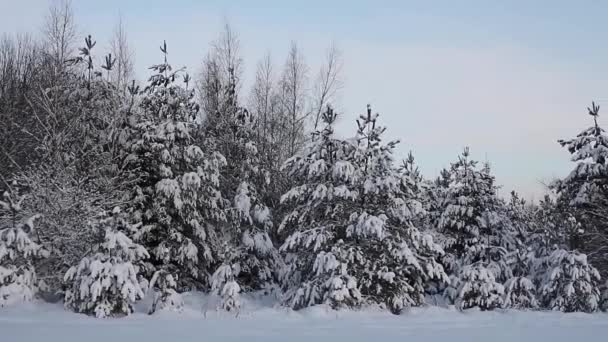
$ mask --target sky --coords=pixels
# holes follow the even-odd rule
[[[338,131],[343,135],[352,135],[356,128],[354,120],[370,103],[387,129],[387,137],[401,141],[396,154],[401,159],[411,149],[426,177],[434,177],[458,157],[464,147],[469,146],[474,159],[490,162],[504,196],[514,189],[529,199],[540,199],[546,190],[544,185],[557,177],[564,177],[574,166],[567,152],[556,141],[561,138],[571,138],[593,123],[585,110],[592,100],[608,107],[608,46],[606,42],[608,1],[384,1],[330,0],[283,1],[107,0],[73,0],[79,33],[93,35],[104,49],[108,49],[111,32],[119,17],[123,18],[135,56],[137,75],[144,79],[149,65],[160,61],[159,46],[163,39],[168,42],[170,63],[196,72],[212,41],[227,20],[239,34],[245,66],[244,89],[251,83],[256,64],[266,53],[270,53],[278,69],[283,65],[291,40],[298,42],[312,73],[320,66],[325,49],[333,42],[342,50],[344,58],[344,86],[335,104],[341,115]],[[48,0],[0,0],[0,32],[39,32],[49,4]],[[600,111],[600,124],[608,123]]]

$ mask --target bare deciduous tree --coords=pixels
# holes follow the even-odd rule
[[[299,151],[305,140],[305,131],[306,121],[310,114],[309,108],[307,108],[308,87],[308,74],[309,70],[303,56],[296,43],[292,42],[284,68],[282,76],[279,84],[282,109],[289,119],[289,133],[288,154],[292,155]]]
[[[241,86],[240,81],[242,70],[242,59],[240,55],[240,44],[238,36],[231,27],[229,23],[226,23],[218,39],[211,43],[211,50],[204,59],[197,84],[198,91],[203,112],[208,120],[222,111],[222,107],[228,105],[232,105],[235,103],[227,103],[236,101]]]
[[[321,67],[314,85],[313,84],[314,128],[317,130],[324,107],[334,100],[338,92],[342,89],[343,85],[342,72],[343,64],[342,53],[338,47],[333,43],[327,50],[325,58],[325,62]]]
[[[49,8],[43,28],[43,32],[45,37],[45,50],[52,60],[55,74],[59,73],[65,64],[64,62],[73,55],[75,41],[77,37],[77,30],[72,5],[71,0],[59,0],[52,3]]]
[[[12,172],[20,170],[35,159],[37,142],[32,133],[36,126],[36,120],[28,113],[29,109],[27,98],[33,90],[38,90],[38,77],[41,71],[39,60],[39,49],[33,38],[25,33],[13,36],[4,35],[0,41],[0,176],[4,175],[8,176]]]
[[[273,98],[275,90],[274,79],[274,73],[272,61],[269,53],[258,63],[257,67],[255,80],[251,90],[250,103],[250,109],[255,115],[257,119],[257,139],[258,148],[263,156],[266,153],[273,138],[272,123],[275,109],[273,105]]]
[[[242,74],[243,61],[240,52],[240,41],[238,36],[229,23],[226,22],[218,40],[212,43],[219,66],[222,71],[223,75],[226,79],[224,81],[228,83],[230,77],[233,77],[237,93],[240,87],[240,81]]]
[[[120,16],[114,30],[112,38],[110,43],[113,56],[117,59],[112,72],[111,78],[116,87],[126,93],[129,82],[134,78],[134,51],[130,48],[122,16]]]

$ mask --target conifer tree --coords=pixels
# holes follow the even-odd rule
[[[457,162],[451,165],[446,193],[441,205],[441,212],[437,227],[445,234],[444,248],[450,257],[445,264],[447,270],[452,272],[458,269],[457,261],[466,256],[473,256],[478,254],[478,248],[481,242],[481,231],[480,224],[488,197],[495,194],[486,192],[494,190],[483,187],[482,174],[476,167],[477,162],[470,159],[469,149],[465,148]]]
[[[22,206],[25,196],[18,194],[18,183],[13,183],[3,195],[0,205],[0,307],[20,302],[32,300],[36,293],[38,285],[33,261],[37,258],[43,258],[48,257],[48,252],[39,244],[33,241],[34,227],[35,220],[39,218],[39,214],[28,217],[23,217]]]
[[[469,149],[465,148],[458,161],[451,165],[447,188],[440,208],[439,228],[444,237],[442,241],[447,255],[443,262],[451,277],[451,285],[443,293],[463,310],[477,304],[486,311],[502,305],[503,288],[502,283],[511,277],[510,271],[506,262],[507,251],[503,245],[504,221],[500,214],[500,202],[496,194],[497,188],[494,183],[494,178],[491,174],[489,164],[484,165],[481,170],[477,168],[477,162],[470,159]]]
[[[149,314],[152,314],[158,311],[165,310],[181,311],[184,305],[183,298],[177,291],[178,286],[176,281],[172,274],[164,269],[160,269],[155,272],[150,281],[149,290],[153,292],[152,304],[149,310]]]
[[[65,297],[65,306],[70,308],[77,312],[93,315],[99,318],[128,315],[133,312],[133,304],[144,296],[137,277],[138,270],[136,264],[141,260],[150,256],[144,247],[133,242],[127,235],[136,228],[127,222],[127,216],[116,206],[111,214],[102,213],[91,228],[103,235],[103,242],[97,246],[96,250],[92,256],[84,257],[77,266],[71,267],[65,275],[64,279],[67,286]]]
[[[387,128],[377,124],[378,114],[373,114],[369,105],[366,114],[360,116],[357,122],[358,129],[356,137],[357,147],[354,151],[354,160],[358,170],[356,188],[359,195],[358,205],[354,207],[350,217],[347,235],[351,234],[361,241],[366,241],[361,248],[368,261],[359,276],[362,294],[372,302],[386,304],[393,313],[400,313],[403,308],[421,305],[424,301],[425,285],[427,281],[434,280],[444,283],[448,280],[443,268],[436,260],[443,252],[442,248],[434,242],[430,235],[422,233],[414,224],[420,224],[419,218],[424,212],[419,193],[422,180],[414,164],[411,153],[401,175],[394,165],[392,153],[398,141],[394,141],[383,144],[382,137]]]
[[[234,311],[238,312],[240,308],[240,296],[241,288],[235,280],[240,273],[239,264],[228,265],[224,264],[217,269],[212,278],[212,291],[222,299],[221,308],[227,311]],[[228,260],[231,258],[225,258]]]
[[[227,295],[225,307],[230,308],[235,301],[234,289],[248,291],[272,288],[276,282],[275,271],[279,264],[280,257],[270,237],[273,221],[269,206],[266,203],[265,189],[271,181],[266,170],[262,167],[255,139],[256,118],[246,109],[240,106],[237,97],[237,77],[234,69],[228,68],[225,86],[221,88],[224,92],[217,100],[216,113],[206,117],[202,128],[204,144],[216,150],[226,158],[227,163],[220,173],[221,184],[220,189],[222,196],[232,202],[226,208],[226,225],[222,230],[221,265],[214,274],[212,281],[214,290]]]
[[[509,279],[504,286],[504,290],[505,296],[503,302],[504,307],[516,309],[536,309],[539,305],[537,298],[537,293],[535,284],[533,283],[531,279],[525,276],[517,276]]]
[[[542,282],[540,285],[540,294],[541,304],[546,308],[566,312],[574,312],[578,311],[587,312],[593,312],[598,310],[601,298],[600,293],[600,276],[598,271],[588,263],[586,255],[576,252],[572,252],[561,249],[557,249],[550,255],[542,260],[538,266],[543,270],[542,275]]]
[[[531,250],[531,253],[535,258],[540,259],[547,257],[556,249],[565,249],[567,250],[571,248],[570,237],[574,235],[579,228],[579,225],[572,213],[560,211],[558,204],[547,194],[539,203],[537,208],[533,215],[531,232],[527,243]]]
[[[144,225],[133,237],[148,249],[152,257],[151,264],[147,266],[149,276],[156,272],[159,287],[151,286],[153,290],[163,292],[159,298],[172,298],[173,291],[197,288],[208,289],[210,276],[214,270],[217,259],[219,244],[216,232],[217,223],[226,221],[224,210],[226,203],[219,190],[220,170],[225,164],[225,158],[215,151],[205,152],[193,142],[192,132],[199,108],[194,101],[194,93],[178,84],[183,69],[174,71],[167,61],[167,47],[165,42],[160,48],[164,55],[164,62],[150,67],[155,73],[151,76],[138,107],[139,117],[131,147],[132,152],[131,161],[132,167],[140,170],[141,178],[135,189],[134,216]]]
[[[349,208],[359,195],[352,187],[356,182],[356,166],[348,158],[352,153],[354,145],[335,137],[333,126],[337,117],[336,113],[328,108],[323,115],[324,128],[314,133],[311,144],[301,153],[287,160],[283,167],[296,185],[282,196],[281,201],[287,212],[279,227],[279,233],[287,237],[280,249],[285,255],[286,266],[282,271],[282,283],[285,295],[284,302],[293,308],[297,309],[317,304],[327,303],[334,307],[359,305],[362,299],[353,270],[353,264],[358,262],[363,258],[362,254],[347,237],[345,224],[349,218]]]
[[[471,308],[478,307],[482,310],[491,310],[496,308],[500,308],[503,304],[504,287],[496,281],[494,273],[484,266],[480,261],[472,265],[465,265],[460,272],[459,281],[458,295],[455,302],[459,309],[463,310]]]
[[[296,308],[321,303],[329,303],[336,307],[343,305],[354,306],[367,302],[386,305],[393,313],[399,313],[405,307],[422,305],[424,298],[424,283],[431,279],[448,280],[436,258],[444,252],[428,234],[421,234],[411,221],[422,210],[421,205],[413,194],[410,181],[404,180],[393,163],[392,151],[397,142],[381,143],[385,128],[376,125],[377,116],[369,107],[367,113],[359,118],[356,138],[344,141],[333,137],[334,112],[329,108],[322,117],[327,126],[313,137],[313,142],[304,155],[298,155],[287,162],[286,167],[299,184],[284,195],[283,201],[292,205],[280,228],[290,233],[280,250],[287,253],[287,301]]]
[[[591,108],[588,108],[588,113],[593,119],[593,125],[580,133],[573,139],[558,141],[561,146],[566,148],[572,156],[571,160],[576,163],[575,168],[564,179],[556,181],[551,187],[558,195],[557,204],[560,212],[567,213],[573,215],[579,225],[576,229],[568,232],[569,249],[576,249],[589,255],[589,261],[598,267],[603,275],[608,275],[608,252],[605,247],[608,242],[608,226],[605,221],[608,209],[608,136],[598,123],[600,107],[593,102]]]
[[[412,152],[410,151],[407,157],[403,162],[399,170],[401,185],[401,189],[407,197],[419,203],[421,207],[411,219],[415,226],[424,229],[428,228],[430,224],[429,219],[429,215],[432,210],[432,201],[433,199],[430,193],[432,187],[423,177],[416,163]]]
[[[605,312],[607,312],[608,310],[608,281],[605,281],[604,285],[601,288],[601,294],[600,309]]]
[[[529,249],[530,237],[533,225],[533,212],[526,207],[526,202],[516,192],[512,191],[510,199],[506,206],[507,228],[507,232],[510,238],[506,240],[506,245],[511,245],[508,254],[508,264],[512,276],[504,283],[505,291],[504,306],[508,308],[523,309],[536,309],[538,305],[536,286],[534,283],[535,276],[533,272],[533,265],[537,257]]]

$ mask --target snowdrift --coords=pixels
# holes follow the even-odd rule
[[[561,342],[602,340],[608,333],[608,315],[601,313],[595,314],[547,312],[507,311],[482,312],[474,310],[462,312],[452,309],[433,307],[415,308],[396,316],[380,309],[370,308],[354,311],[336,311],[324,306],[318,306],[298,311],[277,306],[272,298],[255,295],[243,296],[242,308],[238,314],[215,310],[218,303],[212,297],[198,293],[184,294],[185,306],[181,312],[160,312],[151,316],[146,314],[144,301],[137,307],[135,313],[127,317],[118,319],[98,319],[65,310],[62,305],[36,302],[0,309],[0,323],[1,341],[93,342],[124,341],[166,342],[211,341],[288,341],[292,342],[307,341],[418,341],[433,342],[437,341],[464,342],[476,341]]]

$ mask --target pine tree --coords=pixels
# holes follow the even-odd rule
[[[451,283],[444,293],[447,298],[453,301],[463,309],[478,304],[486,311],[502,305],[503,283],[512,276],[507,263],[508,250],[507,248],[508,234],[505,230],[505,217],[501,213],[501,203],[496,194],[497,189],[488,163],[481,170],[477,168],[477,162],[470,159],[469,149],[465,148],[458,161],[452,164],[446,180],[447,184],[441,204],[438,228],[444,236],[441,240],[446,253],[443,263],[451,277]]]
[[[334,307],[359,305],[362,299],[355,276],[352,272],[353,264],[359,262],[363,257],[362,252],[347,238],[345,222],[349,219],[349,208],[359,195],[352,187],[356,181],[356,166],[348,158],[355,146],[334,136],[334,124],[338,114],[328,108],[323,115],[324,128],[314,133],[311,144],[301,153],[287,160],[283,167],[296,185],[282,196],[281,202],[287,213],[280,224],[278,232],[286,237],[280,249],[285,255],[286,266],[282,271],[282,283],[285,295],[284,302],[293,308],[297,309],[317,304],[327,303]]]
[[[39,244],[33,241],[30,235],[34,235],[34,222],[40,215],[36,215],[23,219],[22,206],[25,196],[18,195],[18,183],[13,183],[3,195],[3,199],[0,203],[0,307],[24,301],[30,301],[37,292],[37,284],[36,271],[33,264],[34,259],[48,257],[48,252]]]
[[[458,294],[456,301],[457,307],[462,310],[471,308],[478,307],[482,310],[491,310],[502,307],[503,303],[504,288],[503,285],[497,282],[494,273],[479,262],[472,265],[468,265],[462,268],[460,274]]]
[[[504,307],[518,309],[535,309],[539,306],[536,296],[536,287],[532,280],[524,276],[517,277],[512,277],[505,283],[504,288],[505,295],[504,300]]]
[[[399,170],[401,185],[401,189],[407,197],[415,201],[420,204],[420,209],[416,210],[416,214],[410,218],[415,227],[428,228],[430,224],[429,219],[429,214],[432,210],[432,197],[430,194],[432,186],[424,179],[416,163],[412,152],[410,151],[407,157],[403,162]]]
[[[177,291],[178,286],[176,281],[172,274],[162,268],[154,273],[150,282],[149,287],[153,294],[152,304],[149,310],[149,314],[152,314],[158,311],[165,310],[181,311],[184,305],[183,298]]]
[[[536,286],[534,283],[535,275],[532,267],[537,257],[529,250],[530,246],[530,235],[532,232],[534,219],[532,210],[527,207],[525,200],[521,199],[518,194],[512,191],[510,199],[506,206],[507,226],[507,231],[511,237],[506,242],[511,248],[509,249],[508,262],[512,276],[504,283],[505,289],[504,307],[519,309],[536,309],[538,305]]]
[[[77,312],[95,316],[99,318],[128,315],[133,312],[133,305],[136,300],[142,299],[144,295],[137,278],[138,269],[135,265],[141,260],[150,256],[144,247],[133,242],[127,235],[136,228],[129,224],[126,215],[117,207],[109,214],[103,212],[90,228],[103,234],[103,241],[92,256],[83,258],[78,265],[70,268],[65,275],[64,279],[67,286],[65,297],[65,306],[70,308]]]
[[[544,270],[540,287],[540,292],[541,304],[546,308],[566,312],[573,312],[577,311],[590,312],[594,312],[599,308],[600,300],[600,276],[598,271],[588,263],[586,255],[576,252],[572,252],[561,249],[557,249],[550,255],[542,260],[538,267]]]
[[[470,159],[469,149],[465,148],[458,161],[450,166],[448,186],[441,204],[441,212],[438,227],[445,235],[444,247],[450,258],[445,266],[451,273],[459,268],[455,263],[460,259],[466,257],[473,257],[479,253],[478,249],[482,241],[482,234],[480,224],[490,198],[494,196],[493,189],[487,187],[484,183],[483,174],[476,168],[477,162]]]
[[[600,309],[605,312],[608,312],[608,281],[605,281],[605,282],[601,289],[601,296]]]
[[[604,275],[608,275],[608,253],[605,248],[608,241],[608,226],[605,222],[608,209],[608,137],[603,129],[598,125],[599,111],[600,107],[593,102],[591,108],[588,108],[588,113],[593,119],[594,125],[580,133],[575,138],[568,140],[558,140],[559,144],[567,149],[572,156],[571,160],[577,164],[569,175],[551,185],[558,196],[557,204],[560,212],[572,214],[579,224],[578,228],[568,233],[569,249],[576,249],[589,255],[589,261],[597,267]]]
[[[422,209],[411,187],[411,181],[403,178],[393,164],[392,151],[397,142],[383,144],[381,138],[385,128],[376,125],[377,116],[369,107],[367,113],[359,117],[357,136],[353,139],[344,141],[333,137],[334,112],[329,108],[322,117],[327,127],[316,134],[306,153],[290,159],[285,166],[299,184],[284,195],[283,201],[291,204],[290,211],[282,222],[281,230],[288,229],[290,233],[280,250],[287,253],[287,301],[295,308],[328,302],[334,306],[355,306],[365,302],[386,305],[393,313],[399,313],[405,307],[422,305],[424,298],[424,285],[429,279],[448,280],[436,258],[443,252],[428,234],[421,234],[412,222]]]
[[[214,271],[218,253],[219,243],[216,232],[216,224],[226,221],[224,207],[226,203],[219,190],[220,170],[226,163],[224,157],[215,151],[205,152],[195,144],[192,135],[199,107],[194,101],[194,92],[186,89],[177,83],[183,70],[174,71],[167,61],[167,47],[164,43],[161,49],[165,57],[163,63],[150,67],[155,73],[150,78],[138,107],[139,117],[131,148],[133,152],[131,158],[132,168],[140,170],[141,178],[135,189],[135,218],[143,223],[143,227],[133,236],[149,250],[152,257],[151,265],[147,265],[149,277],[156,271],[162,288],[171,288],[178,291],[195,288],[208,289],[210,276]],[[172,298],[166,294],[161,294],[159,298]]]
[[[426,282],[432,280],[443,282],[449,281],[443,267],[435,260],[444,253],[442,248],[434,242],[430,235],[421,233],[414,224],[420,224],[419,218],[425,213],[420,198],[420,189],[422,178],[414,166],[411,153],[401,174],[394,166],[392,153],[398,141],[393,141],[383,145],[382,136],[387,129],[377,124],[378,114],[373,114],[369,105],[366,113],[357,120],[358,129],[356,137],[357,147],[354,151],[355,164],[359,171],[356,185],[359,199],[351,214],[347,235],[352,235],[359,241],[368,241],[361,248],[367,261],[358,277],[362,294],[371,302],[386,304],[393,313],[400,313],[403,308],[423,305]]]
[[[230,308],[235,301],[233,297],[237,294],[232,291],[223,291],[223,287],[237,288],[246,292],[256,290],[272,288],[276,281],[275,271],[280,261],[280,257],[270,237],[273,224],[270,208],[266,203],[265,189],[270,182],[267,172],[261,166],[260,158],[255,141],[255,128],[256,120],[248,110],[239,106],[236,89],[237,83],[234,70],[229,70],[227,86],[216,111],[215,115],[206,118],[203,126],[204,142],[220,152],[227,159],[227,166],[222,169],[220,190],[224,198],[232,199],[231,204],[226,210],[228,222],[222,233],[223,244],[221,254],[221,264],[212,277],[213,289],[227,295],[225,307]],[[230,273],[230,279],[225,277]]]
[[[556,202],[547,194],[539,203],[533,215],[531,232],[527,243],[531,250],[531,253],[535,258],[540,259],[547,257],[556,249],[571,249],[571,244],[570,237],[576,234],[580,226],[571,212],[563,212]]]
[[[239,264],[235,264],[233,265],[221,265],[214,274],[212,280],[212,291],[222,298],[221,308],[227,311],[234,311],[238,312],[240,308],[240,296],[241,288],[235,279],[237,278],[240,273]]]

